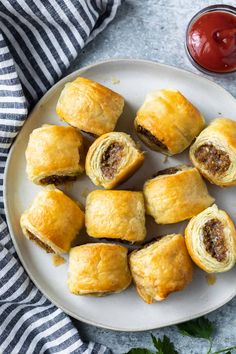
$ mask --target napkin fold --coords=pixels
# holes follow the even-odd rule
[[[121,0],[1,0],[0,5],[0,215],[0,353],[5,354],[39,354],[48,353],[107,354],[111,351],[102,345],[91,343],[83,343],[77,330],[69,317],[44,297],[31,281],[22,266],[14,249],[5,219],[3,199],[3,182],[5,165],[8,153],[12,143],[27,117],[29,111],[42,95],[61,77],[72,62],[79,54],[84,45],[102,31],[115,16]]]

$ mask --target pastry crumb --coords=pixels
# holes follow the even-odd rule
[[[164,156],[163,157],[162,162],[165,163],[168,161],[168,156],[166,155]]]
[[[142,150],[142,146],[140,142],[138,141],[136,141],[136,147],[140,150]]]
[[[207,276],[206,274],[206,277],[208,285],[214,285],[216,282],[216,276],[212,274],[208,274]]]
[[[54,266],[56,266],[56,267],[61,265],[65,263],[66,261],[62,256],[55,254],[52,256],[52,261]]]
[[[112,77],[111,80],[112,84],[115,84],[113,85],[118,84],[120,83],[120,80],[115,77]]]
[[[84,189],[81,194],[82,196],[82,197],[86,198],[90,192],[89,188],[84,188]]]
[[[73,186],[73,183],[75,182],[68,181],[62,185],[59,185],[56,187],[64,192],[69,194],[70,193]]]

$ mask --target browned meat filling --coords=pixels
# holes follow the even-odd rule
[[[175,174],[181,170],[180,168],[176,167],[169,167],[171,168],[167,168],[159,171],[155,174],[154,173],[153,178],[158,176],[161,175],[170,175]]]
[[[41,179],[40,182],[43,185],[51,184],[58,185],[62,184],[66,182],[71,182],[76,180],[77,176],[66,176],[52,175]]]
[[[29,239],[35,242],[36,243],[48,253],[55,253],[51,247],[42,242],[42,241],[29,231],[27,231],[28,235],[29,235]]]
[[[158,147],[163,150],[167,150],[167,148],[165,144],[164,144],[158,139],[153,135],[152,136],[151,132],[139,125],[137,127],[137,131],[138,133],[143,135],[144,136],[149,139],[149,141],[153,143]]]
[[[227,250],[225,243],[223,229],[223,224],[217,219],[211,219],[204,225],[203,232],[203,241],[207,252],[219,262],[223,262],[226,258],[226,254]]]
[[[109,179],[112,179],[117,171],[121,160],[122,158],[122,152],[124,148],[125,147],[120,144],[114,141],[107,149],[102,156],[101,163],[101,170],[104,176]]]
[[[214,145],[210,144],[204,144],[197,149],[194,154],[199,163],[203,164],[206,169],[214,175],[217,174],[222,174],[226,171],[227,171],[231,163],[230,159],[227,153],[214,147]]]

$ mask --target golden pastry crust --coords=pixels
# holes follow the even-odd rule
[[[165,89],[162,90],[151,92],[147,95],[143,104],[137,113],[135,120],[135,128],[141,140],[151,148],[151,149],[159,151],[168,155],[172,155],[180,153],[186,149],[205,126],[205,120],[201,113],[177,90]]]
[[[122,96],[106,87],[94,81],[81,77],[79,77],[72,82],[66,84],[60,96],[57,104],[56,111],[60,118],[69,124],[84,131],[98,136],[113,131],[118,119],[123,111],[124,103],[124,99]]]
[[[224,210],[219,210],[217,206],[213,205],[191,219],[186,228],[185,233],[186,244],[189,253],[192,259],[200,268],[209,273],[224,272],[229,270],[235,265],[236,259],[236,233],[234,224],[228,214]]]
[[[170,293],[184,289],[192,279],[193,268],[192,263],[187,251],[184,238],[181,234],[173,234],[165,236],[159,240],[148,245],[142,249],[133,251],[130,256],[130,270],[138,292],[140,296],[146,303],[150,304],[156,301],[164,300]]]
[[[75,178],[84,171],[83,150],[83,140],[81,134],[73,128],[69,127],[50,125],[43,125],[43,126],[35,130],[31,133],[26,151],[26,157],[27,165],[26,169],[28,177],[34,183],[43,185],[54,183],[57,179],[62,182],[71,179]]]
[[[112,189],[130,176],[140,167],[144,160],[144,154],[137,148],[135,143],[128,134],[120,132],[112,132],[103,135],[94,141],[94,142],[90,147],[87,153],[85,167],[86,173],[95,185],[103,186],[106,189]]]
[[[181,165],[170,168],[177,170],[175,173],[170,174],[167,168],[167,173],[164,174],[165,170],[159,171],[159,175],[145,182],[143,190],[146,204],[146,208],[147,214],[151,215],[158,224],[167,224],[176,223],[191,218],[212,204],[213,204],[214,200],[209,194],[204,181],[196,168],[192,167],[188,167],[184,165]]]
[[[118,238],[132,242],[143,241],[146,235],[145,220],[145,213],[144,200],[142,192],[136,192],[117,190],[108,191],[102,190],[97,190],[90,193],[87,198],[86,203],[85,222],[88,235],[97,238]]]
[[[209,180],[210,182],[222,187],[225,186],[231,186],[236,185],[236,122],[226,118],[218,118],[213,120],[209,126],[202,131],[190,149],[190,159],[203,176]]]
[[[32,239],[34,241],[48,252],[58,254],[68,252],[74,239],[84,225],[84,214],[80,209],[76,202],[75,202],[58,189],[52,187],[40,191],[35,198],[30,208],[23,213],[20,220],[22,230],[24,234],[28,239]]]
[[[71,293],[78,295],[94,295],[99,296],[106,295],[110,293],[118,293],[126,289],[131,284],[131,276],[128,265],[127,256],[128,249],[117,244],[99,243],[94,244],[88,244],[72,248],[70,252],[69,263],[68,285]]]

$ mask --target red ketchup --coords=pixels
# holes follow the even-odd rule
[[[211,72],[222,73],[232,72],[236,70],[236,15],[222,11],[213,11],[211,12],[204,13],[193,22],[189,26],[187,33],[187,46],[189,53],[194,61],[203,68]]]

